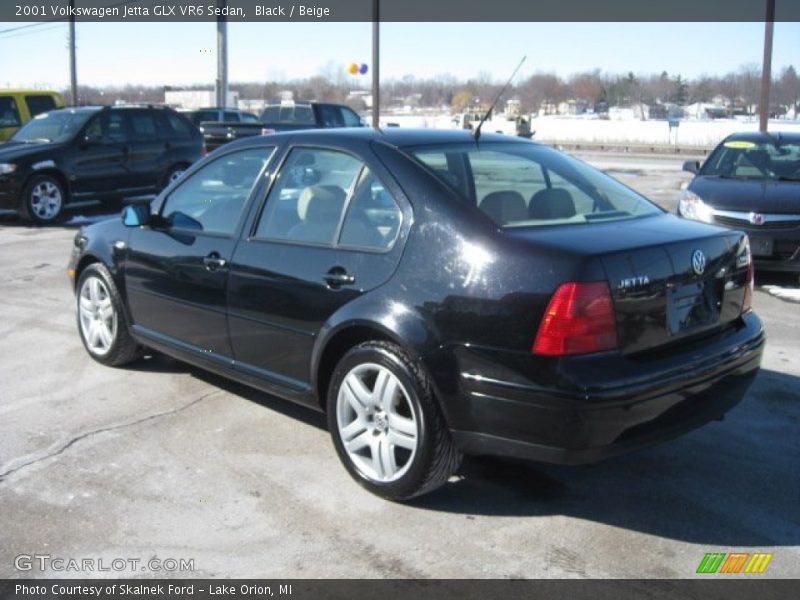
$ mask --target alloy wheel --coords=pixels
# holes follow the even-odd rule
[[[100,356],[107,354],[115,341],[117,329],[117,317],[108,288],[100,278],[92,276],[84,281],[79,294],[79,315],[81,331],[88,350],[94,354]]]
[[[397,377],[386,367],[372,363],[363,363],[351,369],[344,378],[338,392],[336,411],[338,432],[345,451],[352,463],[362,475],[373,482],[388,483],[400,479],[410,468],[419,446],[419,418],[405,388]]]
[[[53,182],[48,180],[44,180],[33,187],[30,193],[30,210],[37,218],[43,221],[48,221],[57,217],[61,210],[63,200],[61,191],[57,185]]]

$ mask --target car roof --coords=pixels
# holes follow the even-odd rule
[[[473,134],[470,130],[450,129],[401,128],[396,127],[384,128],[378,131],[369,127],[351,128],[311,129],[277,133],[261,138],[265,141],[276,139],[282,141],[290,137],[295,141],[306,141],[310,142],[328,139],[335,140],[371,140],[384,142],[397,147],[466,143],[476,143]],[[532,143],[525,139],[514,136],[487,132],[480,135],[480,143]]]
[[[800,142],[800,132],[784,132],[770,131],[766,133],[762,132],[740,132],[729,135],[725,140],[732,141],[769,142],[773,143],[777,140],[782,141],[786,141],[794,143]]]

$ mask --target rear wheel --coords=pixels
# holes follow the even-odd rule
[[[122,304],[121,298],[108,269],[102,263],[94,263],[85,268],[79,279],[76,296],[78,329],[85,348],[91,357],[100,363],[110,366],[121,366],[142,356],[142,349],[130,335]]]
[[[431,388],[430,382],[422,366],[412,360],[401,347],[387,342],[366,342],[350,350],[335,368],[328,394],[328,422],[335,448],[346,469],[360,484],[373,493],[392,500],[406,500],[429,492],[444,484],[460,463],[461,456],[455,447]]]
[[[54,177],[49,175],[40,175],[32,177],[23,190],[22,206],[23,217],[28,219],[38,225],[46,225],[59,222],[63,216],[64,206],[66,202],[66,194],[62,183]]]

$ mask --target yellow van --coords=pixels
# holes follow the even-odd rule
[[[60,93],[44,90],[38,90],[0,89],[0,141],[6,140],[13,135],[16,130],[38,114],[66,106]]]

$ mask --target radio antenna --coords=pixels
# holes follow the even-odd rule
[[[495,98],[489,109],[486,112],[476,128],[473,135],[476,143],[478,142],[480,135],[482,126],[492,112],[499,100],[511,83],[520,68],[528,56],[525,55],[514,70],[506,84]]]

